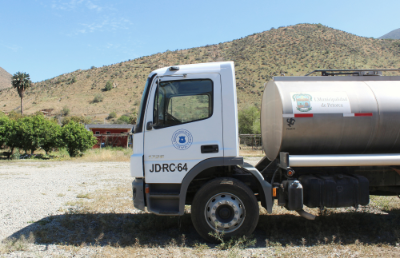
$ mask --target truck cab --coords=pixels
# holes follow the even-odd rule
[[[148,77],[141,101],[137,124],[133,136],[133,154],[130,161],[131,175],[135,178],[133,182],[133,191],[134,207],[143,210],[147,206],[147,211],[161,215],[184,215],[185,204],[192,204],[197,192],[205,183],[219,175],[223,178],[233,171],[237,165],[243,165],[243,158],[239,156],[237,101],[234,62],[218,62],[214,63],[175,66],[154,70]],[[245,207],[239,208],[244,202],[235,195],[236,202],[226,205],[219,205],[217,216],[226,218],[207,223],[210,229],[214,231],[217,227],[229,232],[228,222],[238,219],[233,215]],[[219,223],[226,220],[226,226],[216,226],[212,223]],[[231,179],[226,177],[226,185],[231,186],[233,183]],[[223,199],[229,197],[225,196],[216,197]],[[250,188],[243,184],[246,189]]]
[[[140,107],[138,121],[134,133],[134,153],[131,159],[131,175],[136,178],[145,178],[147,184],[157,184],[161,183],[180,184],[187,173],[202,161],[208,159],[228,160],[238,158],[238,138],[236,92],[233,62],[178,66],[160,69],[151,73],[148,78]]]

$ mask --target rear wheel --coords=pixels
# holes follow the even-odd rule
[[[205,239],[211,242],[215,242],[218,240],[214,237],[209,235],[209,233],[223,233],[224,238],[228,238],[234,236],[250,235],[254,230],[258,222],[259,214],[259,210],[258,203],[251,189],[242,182],[233,178],[217,178],[203,185],[193,199],[191,211],[191,216],[193,224],[199,234]]]

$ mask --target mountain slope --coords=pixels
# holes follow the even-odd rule
[[[400,68],[400,50],[399,41],[374,39],[361,37],[320,25],[308,24],[300,24],[295,26],[283,27],[255,34],[229,42],[189,49],[164,52],[99,68],[80,70],[37,83],[27,91],[24,100],[24,113],[33,113],[41,109],[53,109],[59,112],[65,105],[71,110],[71,114],[88,116],[99,122],[103,120],[110,112],[114,111],[119,115],[137,112],[146,78],[151,71],[161,67],[174,65],[230,60],[235,61],[239,109],[251,104],[260,105],[264,83],[274,76],[284,73],[288,76],[293,75],[303,75],[315,69],[387,68]],[[0,92],[0,108],[4,111],[10,111],[19,107],[20,101],[16,91],[12,89]],[[108,80],[112,81],[115,87],[110,91],[102,92]],[[96,94],[102,94],[104,98],[103,102],[92,103]]]
[[[380,37],[379,39],[400,39],[400,28],[395,30],[394,30]]]
[[[12,86],[11,83],[11,79],[12,75],[7,72],[7,71],[0,67],[0,90],[7,88],[10,88]]]

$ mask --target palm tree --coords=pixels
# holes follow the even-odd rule
[[[12,84],[14,88],[16,88],[21,99],[21,114],[23,114],[23,101],[24,93],[27,88],[31,86],[30,74],[18,72],[14,74],[12,78]]]

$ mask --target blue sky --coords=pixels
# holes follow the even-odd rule
[[[294,25],[300,23],[318,23],[364,37],[379,37],[395,29],[400,28],[399,10],[400,0],[378,1],[366,0],[362,1],[278,0],[273,1],[265,0],[261,1],[251,0],[240,1],[236,0],[191,1],[175,0],[167,1],[155,0],[139,1],[135,0],[127,1],[115,0],[111,1],[99,0],[0,0],[0,66],[13,75],[17,70],[29,73],[34,82],[40,81],[80,69],[88,69],[93,65],[98,67],[170,50],[190,48],[228,41],[281,26]]]

